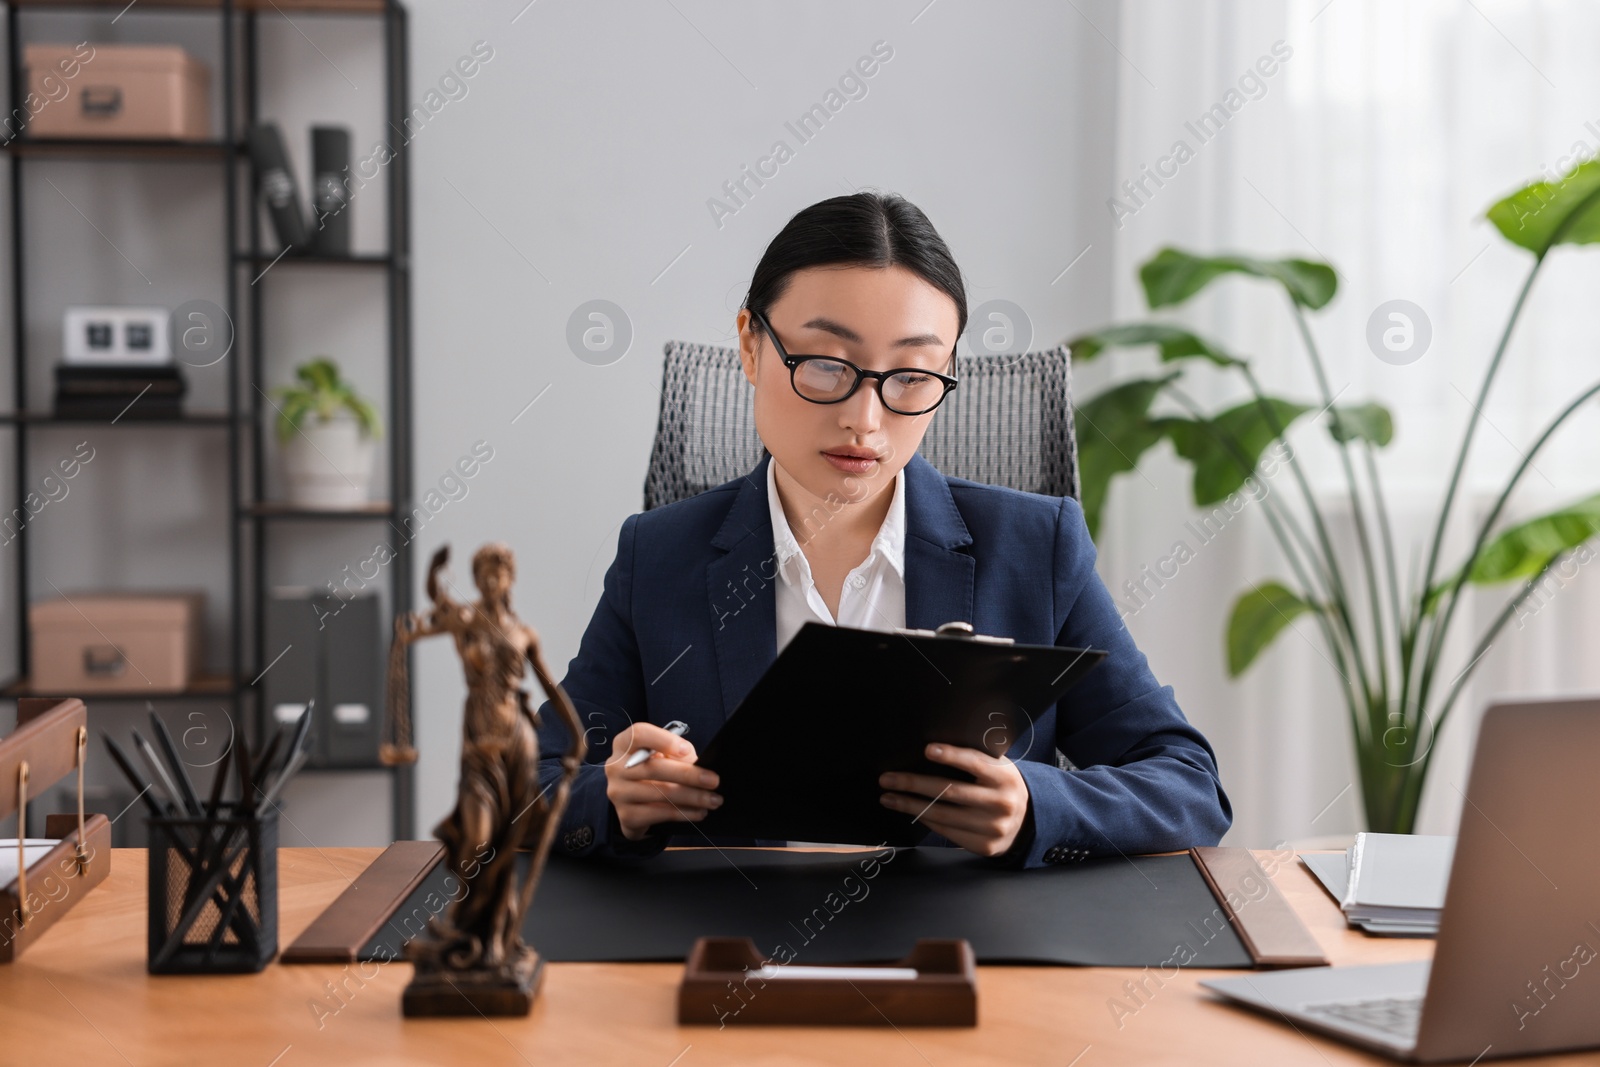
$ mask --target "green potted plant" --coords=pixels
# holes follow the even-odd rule
[[[1553,567],[1584,551],[1600,529],[1600,493],[1508,527],[1500,522],[1510,496],[1554,433],[1579,409],[1600,394],[1600,381],[1589,385],[1552,417],[1503,488],[1463,558],[1446,567],[1442,544],[1476,429],[1530,290],[1552,247],[1600,242],[1600,161],[1587,161],[1556,181],[1530,184],[1491,206],[1486,216],[1506,239],[1532,253],[1533,261],[1492,355],[1457,454],[1420,573],[1403,582],[1375,453],[1394,435],[1391,412],[1375,403],[1336,404],[1306,314],[1327,306],[1337,291],[1337,275],[1328,264],[1298,259],[1267,260],[1234,255],[1204,257],[1167,247],[1140,267],[1140,279],[1150,309],[1181,305],[1221,276],[1244,275],[1281,286],[1321,394],[1314,404],[1267,396],[1248,361],[1179,326],[1153,321],[1111,326],[1071,340],[1074,359],[1087,360],[1112,347],[1155,345],[1169,370],[1159,376],[1121,382],[1077,407],[1082,497],[1091,532],[1097,528],[1111,478],[1134,470],[1142,454],[1164,439],[1192,466],[1194,503],[1213,506],[1250,484],[1268,448],[1283,456],[1300,505],[1292,508],[1279,492],[1256,494],[1293,577],[1258,581],[1236,599],[1225,634],[1228,671],[1237,678],[1297,617],[1309,616],[1320,632],[1349,714],[1367,826],[1374,831],[1412,833],[1435,739],[1488,648]],[[1284,435],[1302,414],[1323,414],[1347,484],[1356,550],[1335,552],[1321,508]],[[1444,665],[1446,640],[1465,586],[1517,582],[1516,589],[1461,662]],[[1186,371],[1204,364],[1241,377],[1249,399],[1219,412],[1205,413],[1181,386]],[[1164,396],[1178,411],[1155,415],[1151,407]]]
[[[374,408],[342,377],[338,364],[327,356],[318,356],[296,368],[296,383],[272,390],[277,412],[276,428],[281,450],[288,501],[293,506],[324,511],[359,507],[366,504],[374,457],[374,442],[383,432]]]

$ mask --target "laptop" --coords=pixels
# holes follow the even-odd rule
[[[1600,1046],[1600,698],[1496,703],[1483,717],[1469,780],[1433,960],[1388,965],[1303,969],[1201,981],[1202,986],[1238,1004],[1398,1059],[1423,1063],[1463,1061]]]

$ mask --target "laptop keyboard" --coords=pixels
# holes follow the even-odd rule
[[[1421,995],[1406,996],[1304,1005],[1306,1012],[1362,1025],[1414,1041],[1417,1036],[1423,999]]]

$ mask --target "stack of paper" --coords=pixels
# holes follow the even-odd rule
[[[18,872],[18,839],[0,839],[0,887],[12,885],[16,880]],[[24,861],[29,867],[38,862],[54,847],[60,843],[59,839],[43,838],[27,838],[24,843],[25,856]]]
[[[1301,857],[1340,906],[1349,924],[1375,935],[1429,937],[1436,936],[1456,840],[1453,836],[1360,833],[1344,857],[1307,855]]]

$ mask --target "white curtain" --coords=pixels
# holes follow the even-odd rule
[[[1402,576],[1415,570],[1495,342],[1532,259],[1494,232],[1482,213],[1505,193],[1600,151],[1599,7],[1579,0],[1521,3],[1486,0],[1256,2],[1132,0],[1106,43],[1118,57],[1116,173],[1108,190],[1117,321],[1147,317],[1136,268],[1160,248],[1326,259],[1340,272],[1337,299],[1310,320],[1340,404],[1373,399],[1393,410],[1398,434],[1379,465],[1393,513]],[[1262,847],[1362,828],[1350,734],[1335,673],[1315,624],[1302,618],[1237,682],[1226,677],[1223,634],[1233,598],[1255,580],[1291,577],[1254,502],[1211,535],[1194,527],[1187,468],[1163,445],[1115,485],[1099,535],[1102,578],[1130,612],[1127,625],[1188,714],[1213,740],[1237,817],[1228,843]],[[1548,419],[1599,376],[1600,246],[1556,251],[1542,270],[1480,424],[1442,565],[1455,563],[1507,477]],[[1418,832],[1454,833],[1479,714],[1497,696],[1600,691],[1600,561],[1568,568],[1490,650],[1438,741]],[[1270,392],[1322,405],[1283,294],[1265,282],[1223,280],[1169,317],[1250,358]],[[1600,491],[1600,405],[1590,405],[1538,459],[1511,506],[1512,521]],[[1344,477],[1322,422],[1301,424],[1291,436],[1349,567],[1358,559]],[[1401,366],[1378,359],[1366,342],[1368,316],[1394,298],[1418,304],[1432,325],[1429,349]],[[1451,679],[1466,665],[1471,645],[1514,586],[1472,593],[1459,614],[1442,674]],[[1118,351],[1075,370],[1080,400],[1114,381],[1156,370],[1154,353]],[[1243,399],[1237,381],[1202,367],[1187,372],[1188,391],[1213,410]],[[1132,601],[1123,585],[1148,573],[1177,573]],[[1300,507],[1290,477],[1278,475],[1268,489]],[[1181,542],[1193,557],[1175,568],[1170,561]]]

